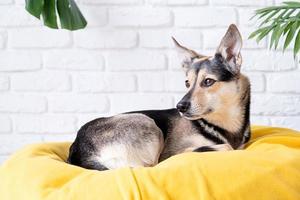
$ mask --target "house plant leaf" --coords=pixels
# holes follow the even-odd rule
[[[58,0],[57,3],[57,8],[60,19],[61,24],[62,28],[63,28],[71,30],[76,30],[86,26],[88,24],[87,23],[76,4],[73,0]]]
[[[284,49],[286,49],[288,47],[294,36],[294,34],[296,30],[297,26],[297,22],[293,22],[293,23],[287,34],[286,41],[285,39],[284,45]]]
[[[87,24],[87,22],[76,4],[74,0],[25,0],[26,5],[25,6],[27,11],[34,16],[40,19],[42,14],[42,19],[45,25],[51,28],[55,28],[55,29],[59,28],[59,23],[61,28],[71,30],[75,30],[85,28]]]
[[[266,36],[271,35],[270,39],[270,48],[277,49],[280,39],[284,40],[283,51],[290,45],[295,37],[294,52],[294,57],[299,52],[300,40],[299,31],[297,31],[300,27],[300,1],[287,1],[282,3],[282,5],[276,6],[272,6],[256,10],[254,15],[251,19],[258,16],[258,20],[261,21],[258,27],[258,29],[250,34],[249,38],[256,38],[257,43],[263,38],[268,37]]]
[[[300,48],[300,27],[299,29],[295,40],[294,49],[294,55],[295,55],[299,52]]]
[[[44,8],[42,12],[42,14],[44,22],[45,25],[52,28],[58,28],[56,12],[56,0],[46,0],[45,3]]]
[[[40,16],[42,12],[42,10],[44,6],[44,0],[26,0],[25,2],[26,6],[25,4],[25,9],[32,15],[40,19]]]

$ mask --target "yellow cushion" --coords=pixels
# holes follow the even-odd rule
[[[192,199],[203,200],[217,199],[224,200],[243,199],[241,200],[272,199],[296,200],[300,198],[300,133],[286,128],[252,127],[253,137],[245,150],[239,150],[227,152],[187,153],[174,156],[154,167],[133,169],[125,168],[100,172],[95,170],[89,170],[74,166],[65,163],[70,143],[54,143],[31,145],[17,152],[0,167],[0,200],[34,200],[38,199],[57,200],[85,200],[89,199],[93,200],[134,199],[177,199],[188,200]]]

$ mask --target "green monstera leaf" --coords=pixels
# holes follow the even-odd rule
[[[39,19],[43,18],[42,19],[45,25],[51,28],[59,29],[59,24],[62,29],[74,30],[86,28],[87,22],[76,4],[73,0],[26,0],[26,10],[31,14]]]

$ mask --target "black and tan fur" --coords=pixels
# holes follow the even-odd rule
[[[153,166],[159,162],[177,154],[194,151],[199,152],[238,149],[250,139],[249,119],[250,99],[250,84],[248,78],[239,72],[242,61],[240,52],[242,45],[242,40],[239,32],[235,25],[230,25],[214,56],[210,57],[201,55],[192,50],[182,46],[174,39],[175,45],[184,57],[182,65],[187,78],[186,83],[188,90],[186,94],[177,105],[177,109],[137,111],[125,113],[109,117],[96,119],[84,125],[78,132],[77,137],[71,147],[68,162],[72,164],[91,169],[105,170],[128,166],[132,167],[145,166]]]

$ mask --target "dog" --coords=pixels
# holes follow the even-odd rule
[[[199,54],[195,51],[181,45],[173,38],[176,48],[183,57],[182,67],[186,77],[185,84],[187,88],[187,92],[174,109],[134,111],[107,117],[99,118],[89,122],[80,128],[76,138],[69,151],[68,163],[90,169],[103,170],[114,169],[122,167],[147,167],[152,166],[174,155],[187,152],[223,151],[241,148],[249,139],[251,135],[249,114],[250,106],[250,83],[247,77],[240,72],[242,59],[240,51],[242,47],[242,38],[236,26],[231,24],[219,45],[214,56],[206,56]]]

